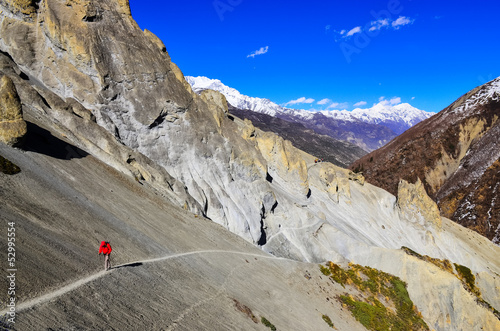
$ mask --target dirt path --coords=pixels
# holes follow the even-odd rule
[[[102,277],[112,272],[114,272],[122,268],[141,265],[147,263],[151,263],[188,256],[202,254],[220,253],[231,254],[236,254],[246,256],[257,257],[269,259],[286,260],[286,259],[281,258],[270,255],[248,253],[235,251],[213,250],[201,250],[199,251],[194,251],[170,255],[162,257],[128,263],[115,266],[109,271],[101,271],[97,273],[69,284],[54,291],[45,294],[33,299],[20,303],[16,305],[16,313],[50,301],[76,289],[86,284]],[[5,309],[0,312],[0,316],[4,316],[9,310]]]

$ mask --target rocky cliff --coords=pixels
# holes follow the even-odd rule
[[[361,170],[369,182],[395,193],[399,179],[403,179],[413,182],[420,178],[430,195],[438,204],[442,215],[482,234],[498,244],[500,240],[499,210],[496,199],[499,182],[499,166],[500,150],[497,143],[500,132],[498,119],[500,115],[500,77],[467,93],[437,115],[409,130],[386,146],[360,159],[352,165],[352,169]]]
[[[396,275],[408,283],[408,292],[429,326],[441,330],[499,328],[500,322],[491,309],[477,303],[484,298],[470,293],[455,274],[438,268],[401,250],[402,245],[420,254],[469,267],[490,307],[500,309],[498,296],[500,265],[496,258],[500,252],[497,246],[444,218],[439,217],[420,186],[402,182],[398,197],[365,182],[363,176],[327,163],[314,164],[314,157],[296,148],[288,141],[272,133],[260,131],[249,121],[230,116],[223,95],[209,90],[199,95],[193,93],[177,66],[172,63],[163,43],[150,32],[140,30],[132,18],[126,1],[66,1],[46,0],[38,2],[0,1],[0,43],[2,70],[15,83],[28,123],[28,132],[48,139],[45,130],[66,140],[75,148],[54,143],[44,162],[55,167],[66,184],[58,187],[57,176],[35,175],[32,180],[54,181],[57,197],[64,196],[77,203],[82,214],[89,208],[98,214],[109,234],[125,242],[130,235],[135,253],[128,253],[130,258],[138,256],[141,250],[153,255],[180,247],[184,247],[181,240],[165,241],[160,234],[180,230],[173,221],[162,224],[162,213],[169,215],[168,208],[151,209],[143,206],[128,206],[124,201],[134,201],[134,191],[119,190],[127,199],[118,198],[119,204],[108,203],[102,191],[96,201],[85,181],[85,176],[101,181],[86,158],[96,158],[117,170],[149,192],[146,196],[157,204],[173,204],[210,219],[250,242],[279,257],[310,262],[332,261],[345,264],[349,261],[378,268]],[[28,227],[32,222],[50,233],[43,240],[49,246],[61,245],[65,252],[80,256],[85,249],[77,231],[58,233],[58,226],[51,226],[50,208],[39,218],[23,214],[13,198],[5,208],[14,217],[21,214]],[[83,158],[86,166],[70,174],[64,170],[64,159]],[[5,149],[8,157],[15,157],[28,167],[37,168],[13,149]],[[55,311],[50,309],[33,313],[33,325]],[[205,302],[187,299],[185,315]],[[39,283],[44,289],[55,285],[49,274],[42,273],[45,280]],[[85,238],[96,238],[83,223],[78,227]],[[218,234],[207,230],[211,243],[217,247]],[[45,249],[43,258],[56,257],[60,253]],[[33,154],[44,150],[44,139],[40,140]],[[27,235],[37,246],[36,230]],[[226,266],[222,268],[231,275],[239,269]],[[77,324],[72,316],[64,327],[73,327]],[[22,284],[35,284],[28,273]],[[65,215],[58,213],[58,224],[64,224]],[[77,194],[71,186],[80,187],[85,193]],[[225,281],[215,298],[227,289]],[[131,298],[123,298],[120,304],[126,306]],[[37,258],[36,250],[29,253],[33,260]],[[161,196],[159,202],[149,194]],[[99,190],[107,189],[102,181]],[[52,201],[47,206],[58,208]],[[153,243],[143,239],[156,238]],[[25,192],[26,185],[18,185]]]

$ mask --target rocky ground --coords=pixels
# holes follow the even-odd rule
[[[1,197],[2,233],[6,233],[6,222],[16,222],[17,286],[18,307],[15,330],[123,330],[127,329],[178,330],[210,329],[215,330],[265,330],[260,317],[265,317],[280,330],[329,330],[321,315],[328,314],[337,328],[345,330],[364,329],[335,298],[343,289],[320,273],[318,265],[277,258],[266,253],[211,221],[174,206],[157,192],[120,173],[73,146],[61,136],[28,117],[30,133],[23,151],[0,145],[0,154],[20,166],[21,172],[15,175],[1,174]],[[101,239],[110,240],[113,246],[112,261],[115,268],[103,273],[103,260],[97,253]],[[6,236],[1,236],[0,241],[5,252]],[[2,285],[2,297],[7,294]]]

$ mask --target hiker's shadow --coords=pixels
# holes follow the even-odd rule
[[[135,263],[131,263],[118,266],[112,268],[112,269],[116,269],[132,267],[132,268],[135,267],[141,266],[144,264],[141,262],[133,262]]]

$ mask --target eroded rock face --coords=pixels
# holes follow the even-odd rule
[[[10,78],[0,72],[0,141],[12,146],[19,146],[22,142],[23,138],[27,132],[27,125],[23,118],[21,102],[14,84]]]
[[[33,0],[8,0],[4,1],[4,3],[5,7],[6,5],[12,13],[18,15],[25,15],[27,19],[32,19],[38,8],[38,5],[39,1]]]
[[[419,179],[414,185],[403,180],[401,180],[398,187],[397,203],[401,217],[402,218],[408,220],[409,222],[418,224],[423,227],[425,227],[427,222],[430,222],[440,228],[442,223],[440,213],[437,205],[427,194],[421,181]]]

